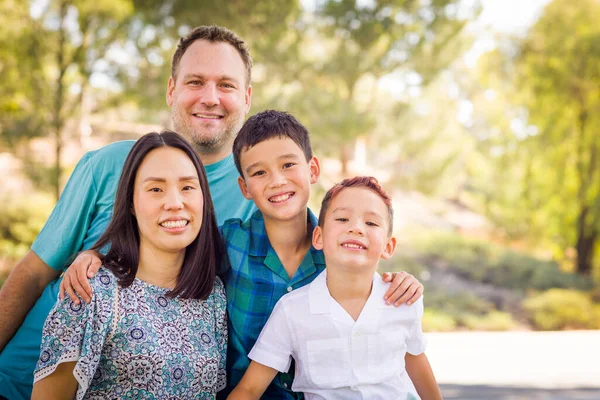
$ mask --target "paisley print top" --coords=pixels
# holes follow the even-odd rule
[[[49,375],[63,362],[75,362],[74,375],[78,382],[77,399],[172,399],[213,399],[218,391],[226,386],[225,366],[227,339],[226,300],[222,282],[217,278],[212,292],[207,300],[172,298],[165,296],[168,290],[137,279],[127,288],[118,287],[116,276],[103,267],[91,281],[94,294],[90,304],[75,305],[68,297],[58,301],[49,315],[44,326],[40,357],[34,375],[35,382]]]

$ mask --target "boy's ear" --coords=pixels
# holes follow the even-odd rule
[[[383,252],[381,256],[381,258],[385,259],[389,259],[393,254],[396,247],[397,242],[395,237],[390,237],[390,238],[386,244]]]
[[[322,227],[318,226],[314,228],[312,238],[312,243],[316,250],[322,250],[323,248]]]
[[[242,194],[246,199],[250,200],[252,199],[252,195],[250,193],[247,188],[247,186],[243,177],[239,176],[238,179],[238,184],[240,188]]]
[[[318,178],[320,175],[320,167],[319,160],[315,157],[313,156],[309,162],[310,174],[310,183],[313,184],[317,182]]]

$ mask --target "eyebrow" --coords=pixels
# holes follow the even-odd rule
[[[146,178],[142,181],[145,182],[143,183],[151,181],[156,182],[166,182],[166,179],[161,177],[153,177],[151,176]],[[179,181],[190,181],[192,180],[199,181],[199,178],[195,176],[185,176],[179,178]]]
[[[296,160],[299,158],[296,154],[290,153],[289,154],[285,154],[278,157],[277,156],[277,160],[293,159]],[[257,162],[250,165],[245,169],[246,173],[249,173],[251,169],[252,169],[258,166],[265,161],[262,160]]]
[[[205,75],[199,74],[187,74],[183,76],[183,80],[185,81],[196,78],[199,79],[207,79]],[[229,81],[239,83],[239,81],[235,78],[231,76],[227,75],[222,75],[218,77],[218,81]]]
[[[383,217],[378,213],[372,211],[368,211],[364,214],[371,216],[376,217],[379,219],[385,220],[384,219],[386,218]],[[333,208],[332,213],[340,211],[351,211],[351,208],[347,207],[338,207],[334,209]]]

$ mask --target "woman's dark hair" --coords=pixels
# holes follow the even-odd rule
[[[220,265],[224,252],[223,242],[219,233],[205,169],[191,145],[180,135],[171,131],[164,131],[160,133],[152,132],[141,137],[132,148],[125,162],[119,182],[113,209],[113,216],[106,230],[93,247],[97,251],[109,245],[108,253],[102,258],[103,265],[114,273],[123,288],[131,285],[137,273],[139,258],[140,237],[136,217],[132,212],[134,185],[138,169],[145,158],[152,150],[163,147],[172,147],[183,151],[193,163],[198,173],[204,204],[202,214],[202,224],[198,235],[192,243],[187,246],[184,261],[178,277],[175,288],[167,294],[172,297],[179,296],[185,298],[206,299],[212,291],[216,275],[216,268]]]

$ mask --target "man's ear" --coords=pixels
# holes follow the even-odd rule
[[[322,250],[323,248],[323,235],[321,226],[318,226],[314,228],[312,238],[312,243],[316,250]]]
[[[242,194],[246,199],[251,200],[252,198],[252,196],[250,192],[248,191],[247,186],[243,177],[239,176],[238,179],[238,184],[240,188]]]
[[[175,86],[175,82],[172,76],[169,79],[166,94],[166,100],[169,107],[171,107],[173,102],[173,93]]]
[[[390,238],[387,243],[381,256],[381,258],[385,259],[389,259],[393,254],[395,250],[397,242],[395,237],[390,237]]]
[[[252,87],[250,84],[246,90],[245,97],[245,103],[246,107],[245,114],[248,114],[249,111],[251,106],[252,88]]]
[[[310,183],[312,184],[316,183],[320,175],[320,164],[318,158],[317,158],[313,156],[309,162],[310,174]]]

